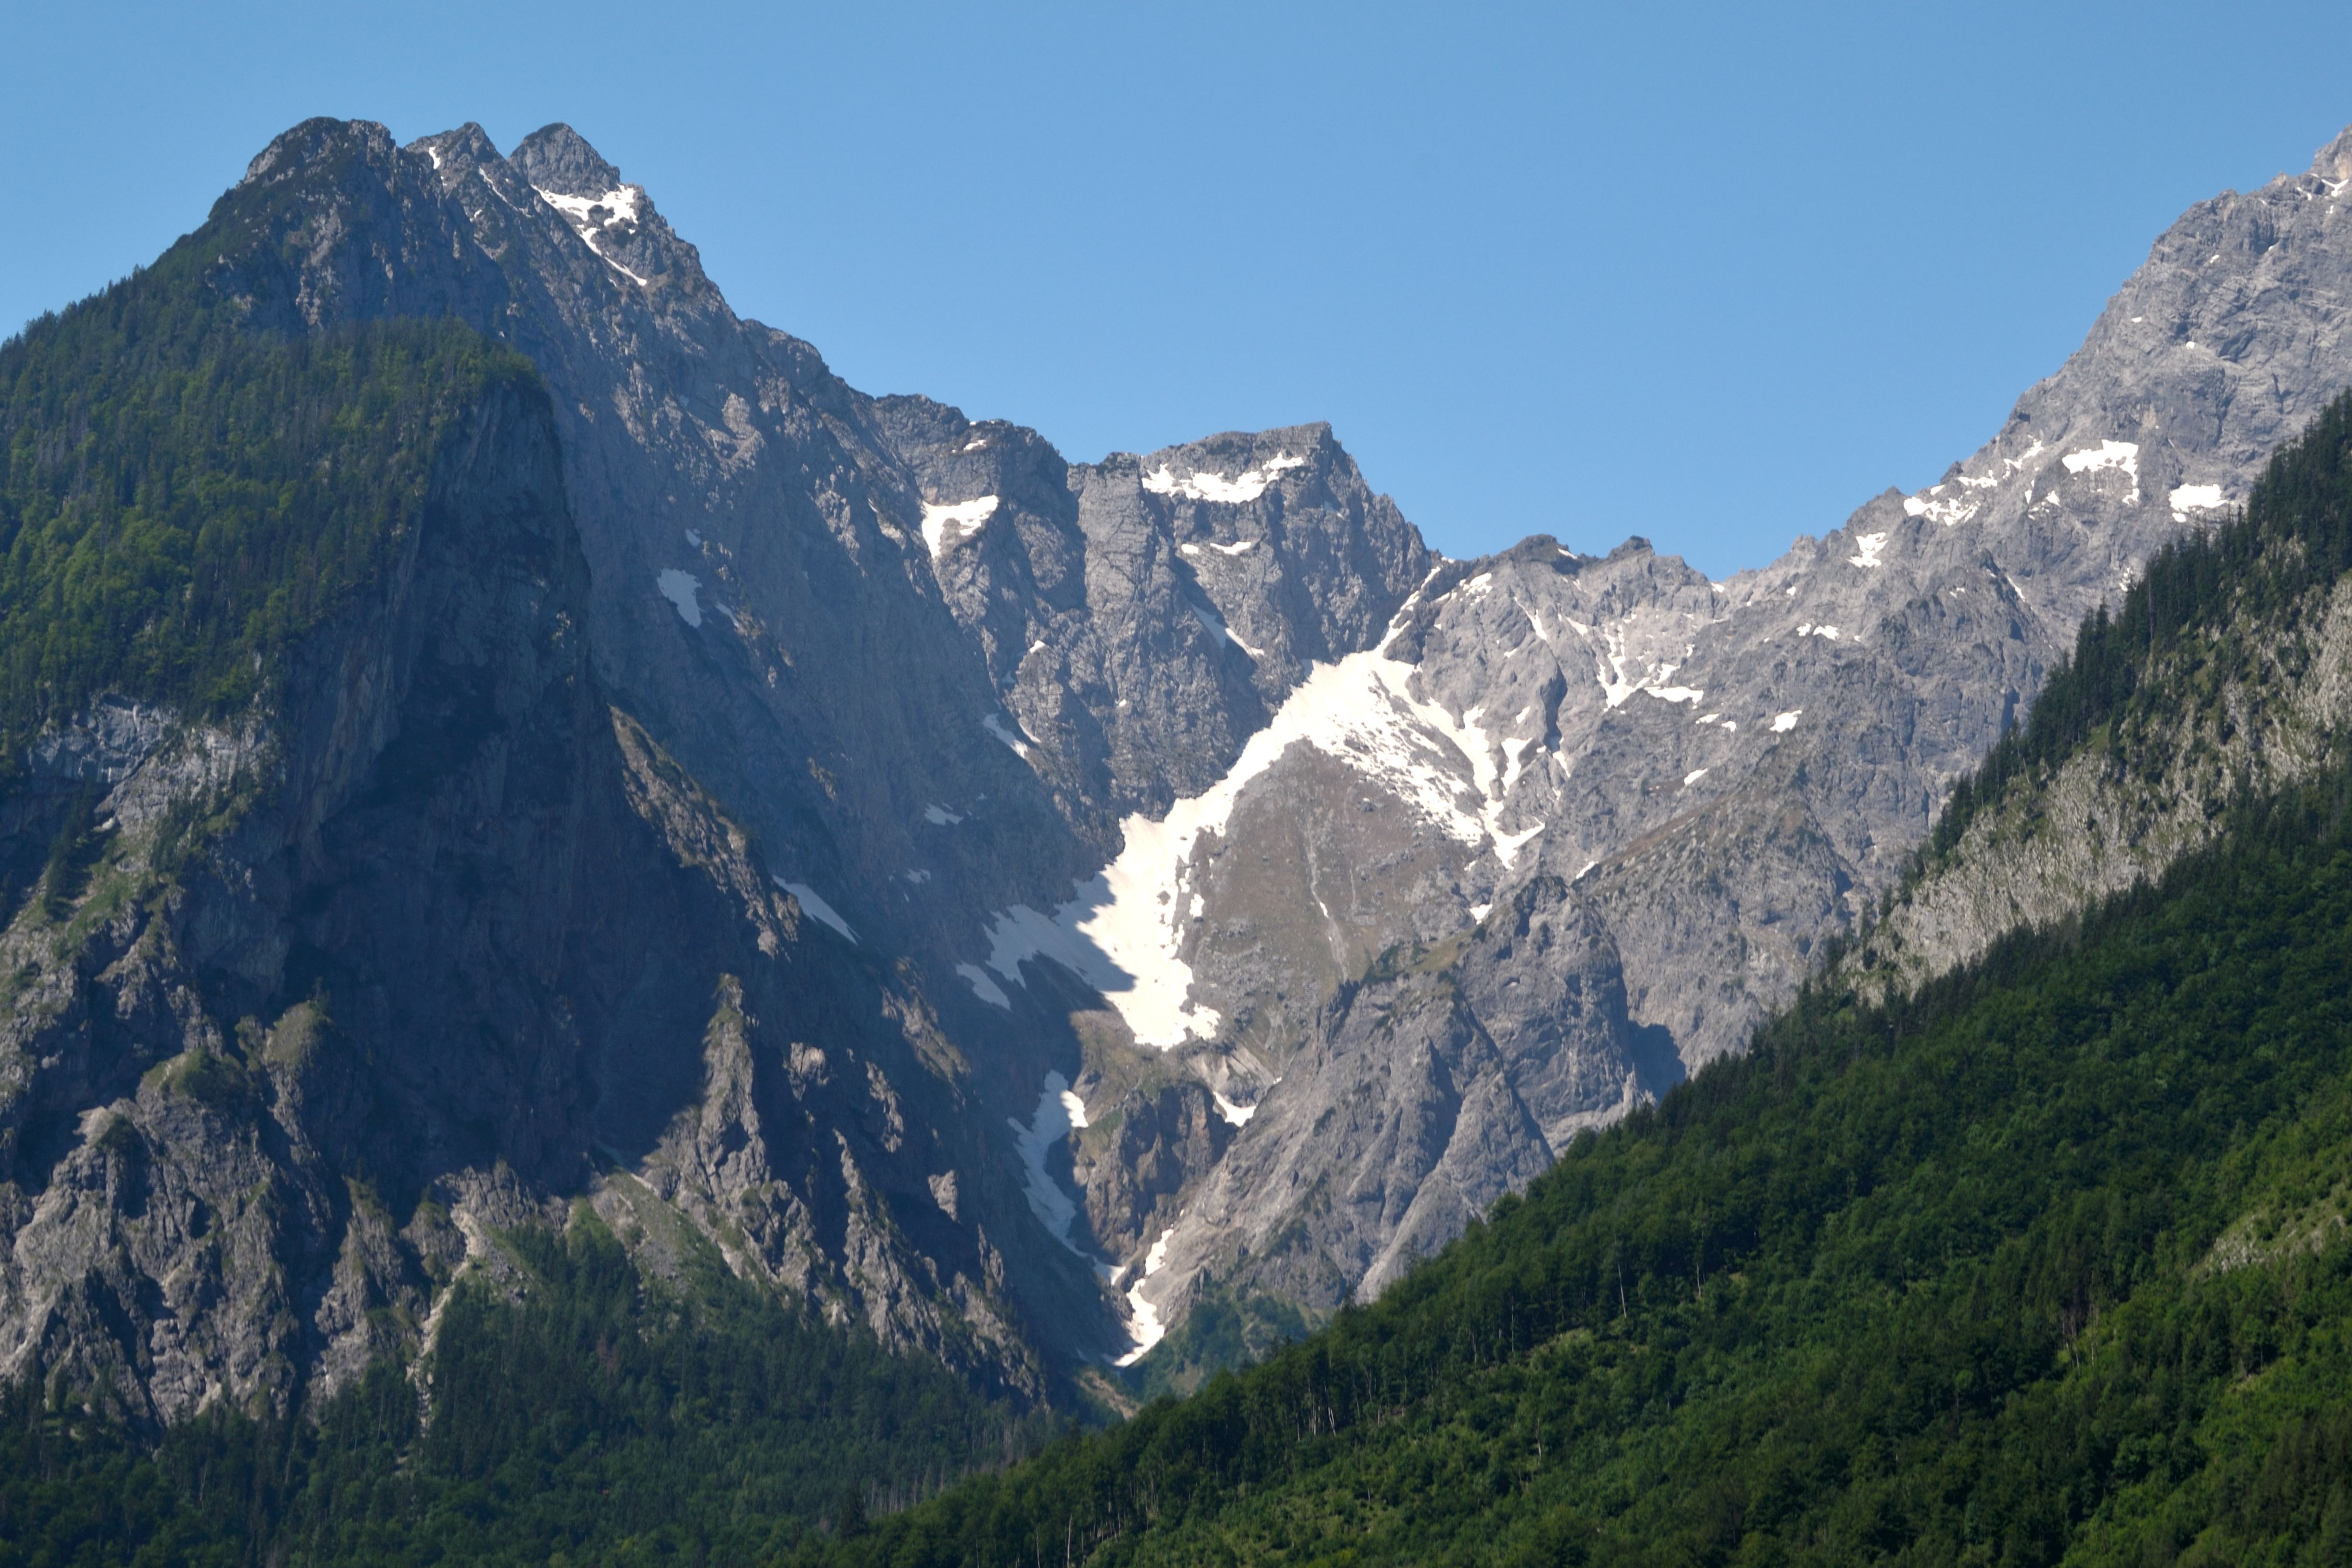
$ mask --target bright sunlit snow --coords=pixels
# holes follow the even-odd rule
[[[2139,499],[2137,463],[2138,446],[2135,443],[2106,439],[2099,447],[2067,454],[2061,460],[2070,473],[2080,474],[2111,468],[2120,469],[2131,479],[2134,487],[2127,500],[2136,505]]]
[[[1770,731],[1774,733],[1784,733],[1794,730],[1802,711],[1801,709],[1780,712],[1770,723]]]
[[[2223,503],[2222,491],[2219,484],[2180,485],[2169,493],[2168,500],[2176,521],[2185,521],[2189,511],[2219,509]]]
[[[1021,963],[1031,957],[1054,958],[1096,987],[1118,1009],[1140,1044],[1169,1049],[1190,1038],[1212,1038],[1223,1021],[1216,1009],[1192,1002],[1192,971],[1182,954],[1194,923],[1192,853],[1203,833],[1223,833],[1242,790],[1295,744],[1305,742],[1379,782],[1427,821],[1466,846],[1490,845],[1507,866],[1540,827],[1504,834],[1496,749],[1472,714],[1458,721],[1440,706],[1415,701],[1406,689],[1415,668],[1371,650],[1315,668],[1264,729],[1252,737],[1225,777],[1203,795],[1179,801],[1160,821],[1132,815],[1123,825],[1125,843],[1118,857],[1051,918],[1022,905],[998,914],[989,928],[991,970],[1017,982]]]
[[[593,197],[564,195],[534,187],[541,198],[562,214],[595,255],[618,272],[643,287],[648,282],[605,252],[598,242],[605,228],[616,223],[636,223],[641,187],[624,186]],[[593,209],[602,206],[609,216],[600,221],[593,215]]]
[[[1853,565],[1862,568],[1875,568],[1882,564],[1880,555],[1889,536],[1885,531],[1859,535],[1856,540],[1859,552],[1848,558]]]
[[[999,498],[992,494],[958,503],[947,504],[924,503],[922,510],[922,534],[935,561],[943,550],[981,527],[993,514],[999,504]]]
[[[1229,504],[1245,503],[1261,496],[1276,476],[1286,470],[1306,466],[1307,458],[1291,457],[1286,451],[1258,468],[1249,468],[1230,481],[1214,473],[1198,472],[1180,479],[1166,464],[1141,478],[1144,489],[1154,493]]]
[[[1115,1363],[1119,1366],[1130,1365],[1140,1359],[1164,1336],[1165,1329],[1157,1310],[1143,1296],[1143,1284],[1163,1266],[1171,1231],[1164,1228],[1147,1255],[1141,1278],[1127,1293],[1132,1321],[1133,1346],[1127,1353],[1118,1358]]]

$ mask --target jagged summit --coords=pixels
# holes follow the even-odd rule
[[[617,189],[624,184],[619,170],[601,156],[592,145],[568,124],[557,121],[530,133],[519,143],[507,159],[540,191],[592,198]]]

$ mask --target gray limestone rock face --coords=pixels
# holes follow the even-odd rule
[[[396,146],[380,126],[314,121],[274,142],[201,231],[214,288],[260,329],[300,334],[395,316],[453,316],[531,358],[549,395],[531,527],[547,587],[509,601],[420,566],[433,609],[319,643],[303,709],[217,730],[116,702],[45,737],[0,806],[0,888],[21,914],[44,850],[87,790],[131,834],[187,802],[268,784],[211,882],[20,991],[0,1081],[7,1364],[72,1364],[160,1418],[408,1352],[449,1269],[497,1268],[493,1229],[583,1193],[656,1264],[696,1234],[723,1237],[732,1266],[1001,1385],[1027,1391],[1150,1337],[1208,1283],[1323,1310],[1382,1284],[1591,1126],[1733,1049],[1898,871],[1951,783],[2021,710],[2086,614],[2158,546],[2239,501],[2264,455],[2348,382],[2350,135],[2303,175],[2192,208],[1989,444],[1916,496],[1887,492],[1768,566],[1717,584],[1640,539],[1590,558],[1539,535],[1476,563],[1438,558],[1321,425],[1237,435],[1076,465],[1022,426],[848,387],[798,338],[737,317],[647,193],[563,125],[500,155],[476,126]],[[124,1340],[117,1307],[203,1256],[202,1290]],[[471,1038],[499,1043],[448,1061],[385,1047],[366,1073],[352,1042]],[[220,1207],[267,1177],[299,1200]],[[566,614],[561,660],[537,615]]]
[[[1631,1026],[1664,1049],[1647,1072],[1571,1073],[1580,1114],[1605,1116],[1708,1058],[1737,1048],[1813,965],[1819,947],[1893,884],[1951,784],[2022,711],[2081,622],[2161,545],[2240,503],[2269,452],[2352,381],[2343,327],[2352,305],[2352,231],[2337,198],[2352,171],[2350,133],[2321,151],[2309,173],[2192,207],[2156,245],[2061,371],[2029,390],[1991,441],[1917,495],[1887,492],[1768,566],[1715,584],[1636,537],[1603,559],[1575,556],[1542,537],[1480,561],[1436,565],[1334,700],[1277,710],[1269,731],[1308,736],[1267,764],[1227,775],[1235,796],[1176,861],[1125,868],[1135,905],[1189,910],[1165,928],[1185,994],[1213,1005],[1218,1026],[1187,1037],[1196,1059],[1227,1064],[1245,1047],[1280,1080],[1196,1195],[1168,1205],[1173,1233],[1147,1295],[1169,1321],[1188,1297],[1187,1272],[1324,1306],[1383,1281],[1394,1235],[1450,1236],[1331,1197],[1360,1189],[1364,1129],[1301,1140],[1276,1108],[1320,1093],[1303,1080],[1401,1082],[1400,1048],[1430,1063],[1430,1040],[1474,1038],[1453,1012],[1423,1002],[1415,1029],[1368,1035],[1317,1003],[1346,992],[1381,948],[1469,929],[1537,879],[1555,879],[1607,936]],[[1445,1190],[1498,1191],[1543,1162],[1512,1139],[1480,1133],[1495,1179]],[[1275,1235],[1311,1238],[1296,1266],[1235,1262]],[[1389,902],[1333,918],[1330,893],[1360,879],[1380,883]],[[1341,804],[1402,823],[1385,833],[1334,833]],[[1382,708],[1386,748],[1365,742],[1367,705]],[[1388,1163],[1381,1190],[1414,1179]],[[1499,1050],[1517,1024],[1486,1026]],[[1469,1212],[1434,1197],[1423,1214]]]
[[[1680,1072],[1667,1043],[1630,1021],[1616,952],[1595,913],[1557,877],[1536,876],[1471,929],[1433,944],[1401,946],[1338,991],[1315,1035],[1255,1107],[1233,1148],[1159,1236],[1161,1266],[1137,1288],[1171,1322],[1191,1292],[1211,1283],[1327,1313],[1359,1292],[1375,1293],[1417,1258],[1441,1247],[1499,1197],[1546,1170],[1571,1137],[1667,1089]]]

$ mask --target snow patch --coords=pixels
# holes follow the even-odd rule
[[[2127,504],[2137,504],[2140,496],[2137,468],[2138,446],[2135,443],[2107,439],[2095,448],[2089,448],[2064,455],[2061,461],[2070,473],[2080,474],[2112,468],[2123,470],[2131,479],[2133,486]]]
[[[1218,552],[1231,556],[1242,554],[1254,549],[1258,541],[1253,540],[1240,541],[1231,544],[1211,543],[1209,547]]]
[[[1192,970],[1182,955],[1195,921],[1192,854],[1203,835],[1224,833],[1241,793],[1293,745],[1304,742],[1369,776],[1442,832],[1470,847],[1491,843],[1507,866],[1538,828],[1507,836],[1499,830],[1498,771],[1490,743],[1472,715],[1458,722],[1440,706],[1415,701],[1407,689],[1415,667],[1370,650],[1314,667],[1265,727],[1251,737],[1226,776],[1202,795],[1179,801],[1157,822],[1138,814],[1123,822],[1124,846],[1117,858],[1050,917],[1019,905],[992,918],[989,968],[1016,983],[1026,957],[1050,957],[1103,993],[1141,1044],[1167,1049],[1192,1038],[1212,1038],[1224,1021],[1218,1010],[1192,1001]]]
[[[855,945],[858,942],[857,935],[840,914],[807,883],[786,881],[780,878],[774,878],[777,884],[792,894],[809,915],[833,929]]]
[[[982,717],[981,723],[993,737],[1010,748],[1020,757],[1026,759],[1034,737],[1028,737],[1024,728],[1019,735],[1007,729],[997,713],[990,712]]]
[[[1049,1152],[1066,1140],[1076,1128],[1085,1126],[1083,1108],[1062,1072],[1050,1070],[1045,1077],[1036,1108],[1027,1126],[1009,1116],[1005,1121],[1015,1135],[1015,1144],[1024,1169],[1024,1193],[1034,1214],[1048,1232],[1074,1254],[1086,1256],[1068,1235],[1076,1214],[1076,1205],[1047,1170],[1045,1163]],[[1074,1121],[1071,1107],[1076,1106],[1077,1118]]]
[[[1704,766],[1685,774],[1682,787],[1687,789],[1705,776],[1709,770]]]
[[[998,509],[999,498],[992,494],[958,503],[945,504],[923,503],[921,531],[934,560],[947,548],[979,529]]]
[[[1679,664],[1663,663],[1654,665],[1646,676],[1637,680],[1627,674],[1627,666],[1634,657],[1627,653],[1622,627],[1610,628],[1604,635],[1606,672],[1595,672],[1608,708],[1617,708],[1637,692],[1646,691],[1673,702],[1696,701],[1705,695],[1702,689],[1666,684]],[[1568,622],[1582,636],[1590,637],[1591,628],[1571,619]]]
[[[1142,477],[1142,488],[1153,493],[1228,504],[1237,504],[1254,500],[1263,494],[1275,477],[1286,470],[1306,466],[1307,458],[1291,457],[1286,450],[1259,467],[1247,469],[1230,481],[1214,473],[1198,472],[1180,479],[1167,464]]]
[[[1213,1097],[1223,1120],[1233,1126],[1238,1127],[1244,1126],[1255,1113],[1256,1106],[1238,1106],[1221,1093],[1212,1090]]]
[[[1519,850],[1533,837],[1542,832],[1545,825],[1538,824],[1515,835],[1497,832],[1493,835],[1493,847],[1497,858],[1506,868],[1513,867]]]
[[[1265,658],[1264,650],[1251,647],[1231,629],[1221,615],[1209,605],[1187,596],[1185,602],[1196,622],[1214,638],[1229,641],[1253,658]]]
[[[1979,504],[1960,498],[1936,499],[1945,487],[1940,485],[1905,500],[1904,508],[1906,517],[1927,517],[1947,527],[1968,521],[1979,510]],[[1877,551],[1883,546],[1885,535],[1864,535],[1858,542],[1864,546],[1864,556],[1849,557],[1856,565],[1877,565]],[[1973,486],[1996,484],[1994,479],[1974,480],[1963,479],[1961,483]]]
[[[656,575],[657,591],[674,605],[679,616],[689,626],[699,627],[703,620],[703,612],[698,602],[698,579],[683,570],[670,568],[660,571]]]
[[[1794,730],[1803,710],[1800,709],[1781,712],[1775,716],[1770,724],[1770,731],[1774,733],[1785,733]]]
[[[1889,535],[1886,531],[1859,535],[1856,540],[1859,552],[1848,558],[1851,564],[1859,568],[1871,569],[1882,565],[1880,557]]]
[[[976,995],[982,1001],[1009,1011],[1011,1007],[1009,997],[979,966],[969,963],[955,965],[955,972],[971,984]]]
[[[564,216],[592,251],[614,269],[642,287],[649,282],[604,252],[599,242],[606,229],[616,224],[635,224],[642,187],[625,185],[593,197],[562,195],[534,186],[541,198]],[[599,207],[608,215],[600,218],[594,215]]]
[[[2221,486],[2212,484],[2179,486],[2169,492],[2169,504],[2176,521],[2186,521],[2189,511],[2219,509],[2223,503]]]
[[[1166,1331],[1156,1309],[1143,1295],[1143,1283],[1163,1267],[1172,1229],[1163,1229],[1146,1256],[1142,1277],[1126,1294],[1132,1319],[1133,1347],[1114,1363],[1122,1367],[1135,1363],[1163,1338]]]

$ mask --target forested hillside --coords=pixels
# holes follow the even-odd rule
[[[937,1365],[889,1353],[866,1336],[814,1324],[703,1255],[676,1284],[645,1279],[603,1226],[584,1211],[564,1237],[534,1228],[511,1234],[504,1284],[461,1287],[445,1315],[428,1389],[383,1363],[357,1387],[282,1420],[217,1410],[151,1443],[66,1399],[19,1385],[0,1421],[0,1565],[514,1563],[755,1562],[788,1548],[814,1528],[914,1500],[982,1466],[1000,1466],[1034,1447],[1044,1420],[979,1400]]]
[[[201,284],[199,260],[183,246],[158,266],[0,345],[0,755],[14,760],[41,724],[70,716],[100,693],[218,712],[257,693],[272,659],[373,579],[415,521],[443,430],[498,378],[537,387],[530,363],[452,321],[396,321],[313,338],[252,332]]]

